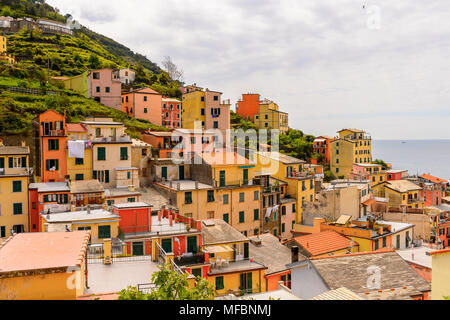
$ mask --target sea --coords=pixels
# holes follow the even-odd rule
[[[410,175],[422,174],[427,173],[450,181],[450,140],[372,140],[372,160],[381,159],[387,163],[391,163],[393,169],[407,169]]]

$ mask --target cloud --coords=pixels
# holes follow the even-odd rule
[[[335,1],[263,0],[154,0],[150,1],[86,0],[47,0],[65,13],[70,13],[84,25],[121,43],[159,64],[167,54],[184,69],[186,81],[223,92],[225,97],[235,101],[245,92],[256,92],[278,103],[283,111],[289,112],[291,127],[298,128],[308,133],[332,135],[344,126],[363,128],[371,132],[375,139],[397,139],[450,138],[446,131],[446,124],[449,120],[448,106],[450,91],[446,84],[450,69],[447,62],[450,51],[450,21],[447,16],[450,3],[445,1],[397,0],[374,0],[370,2],[350,0]],[[371,29],[370,21],[379,21],[379,29]]]

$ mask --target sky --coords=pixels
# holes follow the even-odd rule
[[[450,1],[442,0],[427,1],[419,0],[339,0],[149,0],[145,1],[137,0],[46,0],[49,4],[57,7],[62,14],[70,13],[81,24],[126,46],[160,65],[165,56],[169,56],[184,72],[184,82],[223,92],[222,99],[231,99],[233,107],[243,93],[256,93],[277,103],[281,110],[289,113],[289,126],[309,134],[335,136],[337,131],[345,127],[360,128],[371,134],[373,139],[450,139],[450,135],[447,127],[450,123],[450,62],[450,20],[448,16]]]

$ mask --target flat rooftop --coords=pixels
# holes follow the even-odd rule
[[[114,204],[113,207],[121,209],[124,208],[138,208],[147,207],[151,207],[152,205],[145,202],[127,202],[129,203],[124,203]]]
[[[29,185],[29,189],[37,189],[39,193],[54,192],[59,192],[70,191],[70,189],[69,185],[65,182],[48,182],[44,183],[30,183]]]
[[[77,221],[83,221],[96,220],[107,219],[120,218],[120,216],[112,213],[108,211],[101,209],[91,210],[89,214],[86,210],[82,211],[78,211],[58,213],[54,213],[47,215],[42,215],[48,223],[65,223]]]
[[[211,275],[234,272],[242,271],[246,271],[262,269],[266,269],[268,268],[261,264],[251,260],[246,259],[244,260],[236,261],[232,262],[229,262],[228,266],[223,266],[219,268],[212,268],[207,274]]]
[[[14,236],[7,241],[0,249],[0,274],[16,271],[23,271],[45,269],[51,269],[72,266],[79,266],[82,262],[89,239],[89,231],[75,231],[73,232],[54,232],[32,233],[21,233]]]
[[[178,183],[180,187],[180,190],[185,190],[206,189],[211,189],[215,188],[211,185],[206,184],[198,182],[197,183],[197,189],[196,186],[196,182],[192,180],[173,180],[172,182],[172,186],[170,187],[170,182],[168,181],[160,182],[158,183],[167,187],[172,188],[176,190],[177,190]]]
[[[401,250],[396,250],[397,254],[401,256],[405,261],[425,267],[431,269],[432,267],[432,256],[426,253],[433,252],[431,251],[436,250],[425,246],[420,246],[422,247],[417,247]]]

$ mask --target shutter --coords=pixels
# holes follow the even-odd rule
[[[245,273],[241,273],[240,276],[240,289],[241,291],[245,290]]]
[[[48,199],[48,195],[44,195],[43,199],[44,203],[49,202]]]
[[[55,149],[53,150],[59,150],[59,139],[56,139],[55,142]]]
[[[50,160],[46,160],[46,170],[48,171],[50,168]]]
[[[93,173],[93,179],[97,179],[97,171],[94,170]]]
[[[244,243],[244,259],[250,258],[249,257],[249,245],[248,243]]]
[[[105,170],[105,183],[109,183],[109,170]]]
[[[56,171],[60,170],[59,169],[59,161],[57,158],[55,161]]]
[[[247,280],[247,285],[246,289],[248,290],[247,293],[251,294],[252,292],[252,273],[250,272],[246,274]]]
[[[5,159],[6,158],[2,157],[0,159],[0,168],[4,168],[5,166]]]
[[[22,157],[22,167],[25,168],[26,168],[26,160],[27,158],[26,157]]]
[[[236,258],[236,252],[237,248],[236,244],[233,244],[233,250],[234,248],[233,253],[233,259],[235,262]]]
[[[13,168],[13,158],[11,157],[8,158],[9,168]]]
[[[67,204],[68,202],[68,194],[64,194],[64,203]]]

